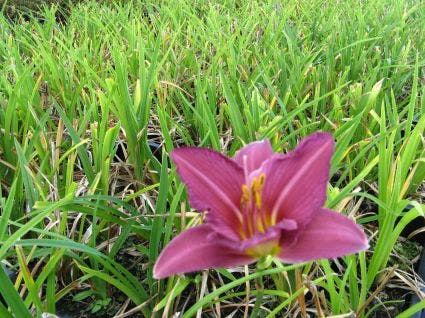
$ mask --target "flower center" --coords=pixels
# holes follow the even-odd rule
[[[250,256],[254,258],[260,258],[267,255],[271,255],[274,256],[278,254],[280,250],[280,247],[277,241],[273,240],[265,242],[255,245],[245,250],[245,253]]]
[[[243,217],[243,221],[241,225],[240,234],[241,238],[245,240],[259,233],[264,234],[267,228],[273,225],[270,216],[262,208],[262,198],[261,194],[265,181],[266,176],[262,172],[258,177],[254,177],[248,184],[242,184],[242,195],[240,204]]]

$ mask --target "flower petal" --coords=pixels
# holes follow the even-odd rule
[[[231,267],[248,264],[254,261],[253,258],[235,250],[232,250],[226,242],[226,238],[221,238],[213,231],[209,225],[204,224],[187,230],[177,236],[167,245],[158,258],[154,268],[154,277],[158,279],[164,278],[176,274],[196,271],[209,268]]]
[[[266,176],[262,196],[264,204],[264,209],[271,214],[273,222],[279,222],[280,219],[285,218],[293,219],[300,224],[308,223],[314,211],[323,206],[326,200],[326,193],[330,167],[330,162],[334,147],[334,143],[332,135],[328,133],[315,133],[304,139],[295,150],[285,155],[274,155],[263,167]]]
[[[268,139],[261,141],[252,142],[248,144],[237,152],[234,159],[242,168],[246,164],[247,173],[249,174],[253,171],[259,169],[264,161],[268,160],[273,154],[273,149]],[[244,162],[244,158],[246,155],[246,162]]]
[[[214,217],[214,214],[231,227],[242,222],[242,217],[239,208],[242,192],[242,185],[244,181],[243,170],[234,161],[215,151],[203,148],[187,147],[176,149],[170,154],[177,167],[177,172],[183,181],[187,186],[190,202],[192,207],[200,211],[209,210],[209,218]]]
[[[323,208],[320,208],[309,224],[299,233],[295,243],[286,245],[283,237],[281,244],[281,251],[278,256],[283,262],[290,263],[295,263],[326,258],[332,258],[354,253],[367,249],[368,245],[367,238],[360,226],[343,215],[339,213]]]
[[[299,227],[295,221],[288,219],[284,219],[274,226],[268,227],[265,233],[256,233],[251,237],[241,242],[238,242],[238,247],[234,247],[243,250],[253,247],[253,246],[262,244],[264,242],[274,240],[280,240],[283,232],[286,233],[295,231]]]
[[[296,222],[288,219],[284,219],[274,226],[268,227],[264,233],[258,232],[254,233],[254,235],[245,240],[233,241],[227,240],[226,245],[232,249],[237,250],[258,259],[263,256],[270,255],[276,255],[280,249],[280,242],[284,235],[286,241],[290,240],[293,241],[298,226]],[[223,235],[220,230],[219,235]]]

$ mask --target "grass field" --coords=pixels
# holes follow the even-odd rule
[[[66,313],[80,317],[283,317],[329,316],[348,317],[393,317],[401,312],[402,318],[425,307],[423,284],[413,269],[423,246],[401,237],[404,227],[414,219],[425,217],[425,150],[424,146],[425,108],[425,5],[422,1],[395,0],[297,1],[164,0],[100,4],[88,1],[71,7],[65,21],[56,21],[56,8],[43,8],[36,18],[9,19],[0,15],[0,259],[3,267],[16,274],[12,281],[0,269],[0,317],[41,317],[42,313]],[[300,139],[316,131],[330,131],[336,140],[326,206],[349,216],[363,226],[371,244],[370,250],[337,259],[290,265],[274,260],[267,269],[258,270],[255,266],[204,271],[158,281],[152,277],[153,266],[161,250],[178,233],[201,222],[200,215],[190,207],[185,189],[168,155],[176,147],[187,145],[209,147],[231,156],[247,142],[269,138],[275,151],[284,153],[295,148]],[[407,299],[415,293],[423,300],[411,307]]]

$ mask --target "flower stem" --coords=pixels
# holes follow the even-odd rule
[[[258,315],[260,307],[262,303],[263,297],[264,284],[263,283],[263,276],[260,276],[255,279],[255,283],[257,292],[257,294],[254,306],[250,316],[250,318],[256,318]]]
[[[250,318],[256,318],[258,315],[260,307],[262,303],[264,292],[264,288],[263,275],[259,275],[255,280],[255,282],[257,293],[257,294],[253,309],[251,313]],[[262,258],[257,262],[257,266],[256,270],[257,272],[262,271],[268,268],[271,264],[273,257],[268,256]]]

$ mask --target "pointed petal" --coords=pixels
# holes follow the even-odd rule
[[[239,208],[242,193],[243,175],[243,171],[234,161],[215,151],[205,148],[185,147],[176,149],[170,154],[177,167],[177,172],[183,181],[187,186],[189,198],[192,207],[200,211],[207,210],[211,211],[209,217],[218,217],[232,228],[236,224],[241,223],[242,217]]]
[[[308,223],[313,212],[324,205],[326,198],[327,183],[329,178],[330,162],[334,147],[334,143],[332,135],[328,133],[315,133],[304,139],[295,150],[285,155],[275,155],[267,162],[263,168],[266,176],[262,196],[264,203],[264,209],[272,214],[272,220],[276,222],[283,218],[293,219],[300,224]]]
[[[252,142],[248,144],[237,152],[234,159],[239,165],[239,166],[244,167],[244,156],[246,156],[246,163],[247,173],[249,174],[253,171],[260,168],[263,162],[269,159],[273,154],[273,149],[268,139],[261,141]]]
[[[248,264],[254,261],[254,259],[240,252],[231,249],[226,242],[212,230],[210,226],[205,224],[186,230],[172,240],[165,248],[160,255],[154,267],[154,277],[158,279],[164,278],[172,275],[196,271],[209,268],[231,267]]]
[[[286,245],[284,239],[281,242],[281,251],[278,256],[283,262],[290,263],[295,263],[326,258],[331,258],[338,257],[349,254],[356,253],[369,247],[366,236],[361,228],[354,222],[339,213],[323,208],[317,211],[314,217],[304,230],[298,233],[298,237],[294,244]]]

